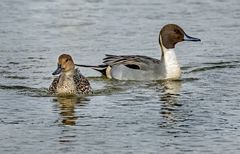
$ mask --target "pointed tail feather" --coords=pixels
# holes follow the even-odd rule
[[[106,70],[108,66],[109,65],[95,65],[97,66],[89,65],[85,65],[75,64],[76,66],[83,67],[91,68],[99,72],[103,75],[106,76]]]
[[[87,65],[75,64],[75,66],[84,67],[97,68],[104,68],[108,66],[106,65],[95,65],[97,66],[91,65]]]

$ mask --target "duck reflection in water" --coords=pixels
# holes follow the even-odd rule
[[[78,115],[77,117],[75,113],[75,108],[78,106],[84,106],[88,100],[87,98],[81,97],[58,97],[53,101],[56,101],[58,106],[60,115],[61,123],[64,125],[68,125],[72,126],[76,124],[76,120],[78,119]]]
[[[160,95],[160,100],[162,103],[162,105],[160,113],[167,121],[171,122],[176,120],[176,117],[174,115],[174,111],[176,111],[179,106],[181,106],[183,105],[178,102],[180,94],[181,86],[181,81],[165,81],[161,83],[162,88],[161,97]]]

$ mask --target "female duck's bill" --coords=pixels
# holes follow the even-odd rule
[[[58,63],[57,68],[52,74],[53,75],[57,75],[61,73],[62,69],[60,63],[59,65]]]
[[[181,69],[176,57],[175,50],[175,45],[180,42],[187,41],[195,41],[193,42],[201,41],[200,39],[187,35],[181,27],[175,24],[168,24],[163,26],[159,34],[159,42],[161,49],[161,59],[157,59],[145,56],[139,55],[107,55],[103,60],[103,64],[95,66],[87,65],[80,65],[76,64],[76,66],[85,67],[89,67],[100,72],[108,78],[112,78],[120,80],[167,80],[165,79],[172,80],[178,80],[181,76]]]
[[[52,74],[54,75],[61,74],[55,78],[49,88],[49,94],[53,95],[64,96],[69,95],[88,94],[92,94],[92,89],[88,80],[82,75],[78,69],[75,69],[75,65],[71,56],[66,54],[62,54],[58,59],[58,64],[57,68]]]

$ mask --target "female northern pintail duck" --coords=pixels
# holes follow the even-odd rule
[[[120,80],[158,80],[171,79],[173,80],[181,78],[181,70],[178,62],[176,56],[174,49],[175,49],[175,45],[179,42],[186,41],[201,41],[200,39],[192,37],[186,34],[183,29],[179,26],[175,24],[166,24],[161,30],[159,36],[159,42],[161,49],[162,55],[160,60],[152,58],[146,56],[134,55],[107,55],[103,60],[103,65],[94,66],[84,65],[76,65],[83,67],[90,67],[100,72],[108,78],[112,78]]]
[[[73,60],[71,56],[67,54],[63,54],[59,56],[58,61],[58,66],[56,70],[51,74],[55,75],[60,74],[59,76],[55,78],[49,88],[49,94],[54,95],[71,95],[86,94],[90,94],[92,93],[92,89],[88,80],[82,75],[78,69],[75,69],[75,66]]]

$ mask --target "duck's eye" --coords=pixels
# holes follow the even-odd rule
[[[174,29],[174,32],[178,34],[182,33],[177,29]]]
[[[65,62],[68,62],[68,59],[66,59]]]

